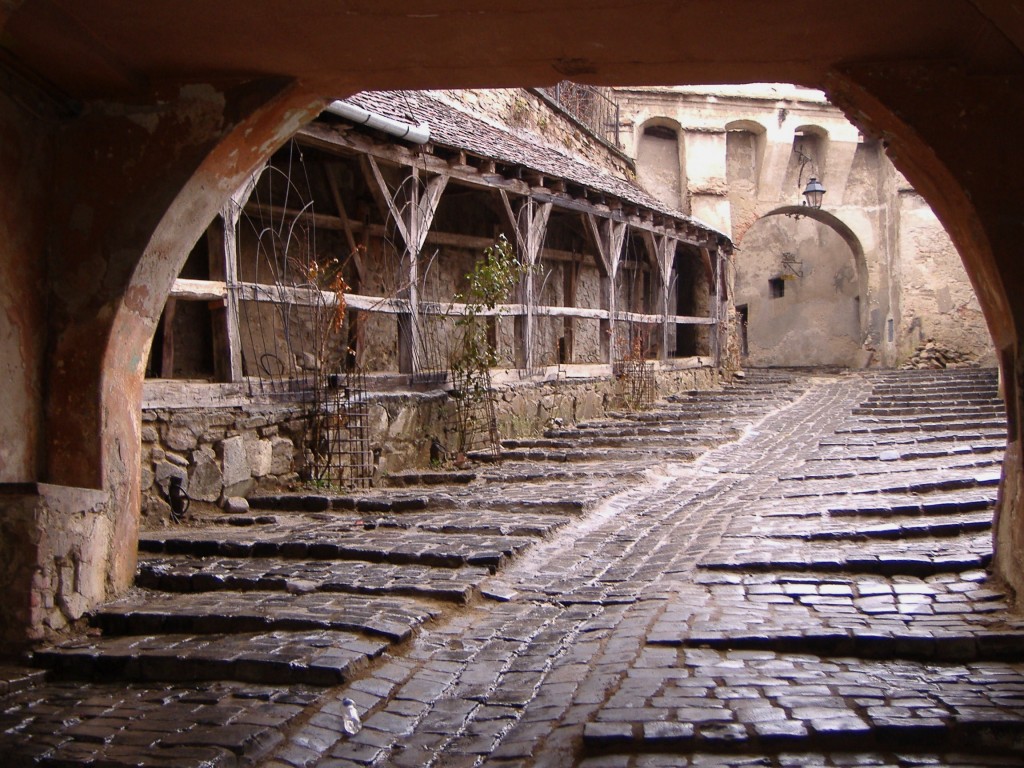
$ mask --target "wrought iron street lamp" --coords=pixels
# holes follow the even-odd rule
[[[804,205],[817,209],[821,209],[822,200],[826,190],[816,177],[811,176],[803,192],[804,199]]]

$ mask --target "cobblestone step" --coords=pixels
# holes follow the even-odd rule
[[[138,591],[131,596],[108,604],[91,616],[92,625],[99,628],[104,636],[152,634],[236,634],[277,631],[342,630],[384,639],[392,643],[407,641],[419,626],[440,614],[440,609],[428,607],[420,602],[396,598],[386,599],[340,594],[280,594],[254,595],[250,593],[224,591],[198,594],[172,594]]]
[[[907,433],[891,432],[879,434],[860,433],[856,434],[846,433],[841,436],[831,436],[822,438],[819,442],[819,446],[825,448],[833,447],[837,448],[866,446],[877,447],[927,445],[941,444],[952,446],[958,445],[968,446],[980,443],[1000,442],[1005,446],[1006,434],[1005,423],[996,428],[981,430],[973,428],[960,431],[944,431]]]
[[[932,423],[928,422],[902,420],[892,423],[880,422],[876,424],[866,424],[861,422],[856,425],[837,429],[835,433],[839,435],[848,434],[892,434],[937,431],[948,432],[953,436],[965,433],[975,433],[979,430],[988,430],[992,432],[999,430],[1005,430],[1005,418],[990,419],[946,421]]]
[[[443,538],[424,532],[404,532],[400,537],[388,531],[356,529],[350,524],[312,521],[272,531],[199,529],[189,532],[145,533],[139,543],[140,552],[201,557],[212,556],[244,558],[248,557],[317,560],[357,560],[374,563],[413,564],[447,568],[457,568],[470,565],[496,568],[509,558],[523,551],[530,543],[530,538],[522,536],[447,535]]]
[[[889,517],[927,515],[958,515],[983,510],[993,510],[995,502],[995,494],[980,496],[973,494],[958,494],[956,498],[950,498],[955,494],[944,494],[940,499],[923,499],[915,494],[900,494],[871,500],[875,503],[829,506],[827,511],[830,516],[840,517],[857,516],[884,516]]]
[[[0,748],[6,766],[13,768],[33,766],[102,766],[106,768],[234,768],[240,764],[252,764],[282,742],[284,729],[296,721],[316,696],[295,686],[267,687],[233,683],[154,687],[119,684],[54,682],[41,685],[6,698],[0,711]]]
[[[230,680],[263,684],[333,686],[343,683],[388,648],[388,641],[339,630],[311,630],[221,634],[164,634],[102,638],[73,641],[33,653],[33,663],[51,670],[59,678],[106,680],[116,679],[165,683]]]
[[[1024,619],[1009,617],[1007,594],[986,586],[984,572],[971,571],[960,574],[944,574],[926,578],[837,575],[811,576],[795,572],[737,574],[709,572],[701,574],[694,583],[681,588],[647,635],[647,642],[658,645],[724,648],[871,658],[952,661],[989,660],[1024,662]]]
[[[983,534],[961,535],[953,539],[890,541],[876,541],[869,550],[860,543],[839,541],[816,545],[796,545],[784,539],[769,539],[751,536],[728,536],[718,549],[700,562],[700,568],[731,571],[802,571],[806,572],[925,576],[941,573],[955,573],[987,567],[991,559],[991,536]]]
[[[298,593],[314,591],[363,595],[408,596],[467,603],[478,593],[480,584],[490,575],[490,569],[473,566],[454,569],[412,565],[396,565],[354,561],[286,562],[271,558],[198,558],[187,556],[144,556],[140,560],[136,583],[142,587],[170,592],[251,591],[276,591]]]

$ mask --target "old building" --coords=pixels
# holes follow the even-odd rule
[[[1008,406],[1009,438],[997,517],[995,571],[1018,588],[1024,583],[1019,406],[1023,379],[1020,251],[1024,189],[1016,126],[1024,114],[1024,26],[1009,4],[990,0],[892,3],[873,0],[808,12],[807,3],[697,2],[666,10],[663,4],[519,4],[466,2],[369,7],[315,1],[283,24],[280,15],[239,3],[180,3],[132,9],[113,1],[88,5],[31,1],[4,7],[1,175],[7,195],[0,241],[0,350],[5,408],[0,416],[0,480],[3,484],[5,627],[26,628],[33,613],[62,602],[81,610],[128,587],[134,573],[141,494],[141,408],[146,354],[167,298],[191,248],[226,201],[283,143],[334,99],[366,89],[544,85],[568,78],[599,84],[658,83],[789,82],[822,89],[867,136],[878,141],[939,217],[964,260],[994,340]],[[57,564],[58,580],[42,578]]]
[[[712,384],[725,352],[729,241],[723,234],[658,201],[633,182],[630,160],[576,121],[544,92],[511,89],[494,91],[364,93],[335,104],[288,143],[233,196],[188,258],[155,332],[143,405],[142,511],[150,524],[169,520],[172,482],[194,503],[224,504],[229,497],[300,482],[358,487],[435,457],[495,448],[494,437],[536,432],[548,419],[583,419],[613,404]],[[473,294],[469,276],[503,238],[523,271],[500,302]],[[480,383],[498,389],[469,404],[475,385],[465,383],[466,330],[478,321],[487,345]]]
[[[899,366],[929,341],[956,357],[991,366],[995,360],[989,332],[957,251],[928,205],[886,157],[881,141],[863,135],[820,92],[788,85],[616,88],[624,147],[637,159],[639,180],[665,203],[677,206],[727,232],[737,242],[735,301],[745,359],[756,365]],[[821,209],[811,209],[801,195],[813,177],[827,189]]]

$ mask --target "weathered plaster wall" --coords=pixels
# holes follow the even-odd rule
[[[31,481],[40,478],[40,444],[43,427],[42,396],[46,334],[46,261],[42,257],[48,229],[45,213],[49,186],[48,127],[36,124],[5,94],[0,97],[0,188],[4,189],[4,204],[0,208],[0,237],[6,257],[0,260],[0,403],[0,483]]]
[[[951,240],[929,208],[906,200],[910,186],[886,157],[879,141],[865,140],[839,110],[829,105],[820,93],[787,85],[616,89],[622,101],[628,152],[639,153],[644,125],[671,122],[680,125],[686,146],[683,173],[693,215],[731,234],[741,248],[736,258],[740,304],[751,302],[751,325],[767,340],[754,307],[757,294],[745,283],[744,270],[777,259],[781,250],[810,253],[804,241],[747,236],[768,214],[802,202],[800,192],[810,176],[817,176],[827,189],[823,207],[835,218],[838,233],[856,238],[856,275],[859,328],[850,330],[846,305],[839,310],[841,321],[835,324],[819,306],[799,307],[787,300],[787,322],[778,303],[772,305],[772,318],[788,326],[784,347],[772,341],[773,353],[752,349],[752,364],[804,364],[813,359],[847,365],[899,365],[907,360],[921,341],[932,338],[941,346],[965,352],[980,364],[992,365],[996,358],[980,308]],[[640,180],[658,176],[637,160]],[[850,347],[849,339],[859,337],[860,353]],[[838,345],[809,354],[812,345]],[[799,295],[806,298],[819,292],[803,290]],[[829,265],[839,256],[824,253]]]
[[[898,336],[901,343],[897,355],[902,360],[912,354],[916,346],[931,339],[945,347],[968,354],[974,359],[991,366],[995,362],[994,351],[975,292],[964,276],[962,263],[958,254],[929,206],[914,191],[906,190],[899,197],[899,234],[898,263],[900,278],[900,314],[903,326]]]
[[[681,155],[682,145],[677,126],[660,130],[650,130],[650,126],[644,126],[637,141],[637,181],[650,193],[667,206],[675,210],[684,211],[688,209],[688,203],[683,194],[682,169],[685,165],[685,159]]]
[[[18,649],[27,643],[43,640],[63,631],[107,596],[106,574],[109,567],[109,543],[113,536],[113,521],[109,513],[109,496],[107,492],[37,483],[0,485],[0,578],[5,586],[5,599],[0,600],[0,653]]]
[[[734,257],[736,267],[735,304],[748,306],[748,335],[749,363],[757,366],[820,365],[856,367],[860,364],[861,346],[857,272],[854,255],[845,241],[825,224],[806,218],[796,220],[783,216],[771,216],[761,220],[746,232],[741,249]],[[771,297],[770,281],[779,278],[783,271],[780,255],[789,250],[802,265],[798,268],[804,274],[777,283],[784,292],[782,297]]]

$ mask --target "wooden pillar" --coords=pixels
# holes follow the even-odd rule
[[[517,250],[521,260],[526,267],[520,287],[520,302],[525,309],[516,319],[516,365],[531,371],[535,365],[536,299],[534,288],[536,269],[544,243],[552,202],[541,203],[530,197],[524,199],[515,211],[506,192],[502,190],[500,195],[516,236]]]
[[[585,220],[599,254],[604,269],[601,279],[602,309],[607,310],[607,319],[601,321],[601,354],[605,362],[614,363],[616,348],[616,277],[618,272],[622,250],[627,230],[627,223],[606,219],[599,222],[593,214],[586,214]]]
[[[399,367],[401,372],[416,375],[422,368],[422,336],[419,290],[419,256],[429,230],[441,196],[449,179],[448,174],[439,174],[427,181],[421,192],[418,168],[409,168],[409,175],[403,179],[398,201],[392,196],[375,158],[366,156],[371,178],[371,186],[385,214],[395,222],[397,230],[404,243],[403,261],[405,265],[404,284],[398,296],[407,302],[408,312],[399,315]]]

